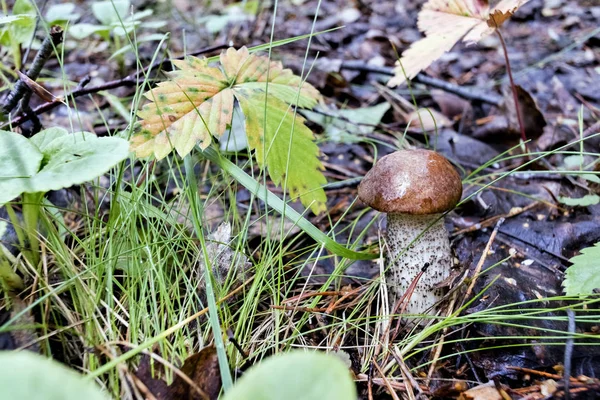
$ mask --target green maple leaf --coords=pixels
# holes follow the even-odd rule
[[[298,198],[316,214],[324,210],[326,197],[322,187],[326,180],[322,173],[323,167],[318,158],[319,151],[313,140],[313,134],[304,124],[304,119],[295,113],[295,107],[313,108],[321,97],[318,91],[280,63],[271,61],[266,57],[252,54],[244,47],[238,50],[231,48],[221,54],[219,67],[209,65],[208,60],[191,57],[173,63],[179,69],[169,73],[170,80],[162,83],[144,95],[151,101],[139,111],[141,130],[131,139],[131,149],[140,157],[154,156],[158,159],[165,158],[174,148],[181,157],[188,154],[197,143],[203,150],[210,145],[213,137],[221,138],[231,124],[236,100],[244,115],[249,146],[254,151],[259,166],[267,169],[271,178],[276,185],[285,181],[291,198]]]
[[[569,259],[574,264],[567,269],[563,284],[566,294],[570,296],[579,295],[589,295],[593,294],[594,289],[600,289],[600,242],[591,247],[580,250],[581,254]]]

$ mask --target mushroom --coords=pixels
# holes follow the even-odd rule
[[[387,214],[387,244],[388,248],[386,278],[391,299],[394,302],[402,296],[420,271],[424,270],[406,307],[406,314],[421,314],[436,304],[444,294],[442,290],[435,286],[450,275],[452,259],[448,234],[444,226],[442,214],[454,208],[462,196],[462,185],[460,176],[448,160],[434,151],[420,149],[418,150],[401,150],[382,157],[366,175],[358,188],[358,196],[364,203],[377,210]]]

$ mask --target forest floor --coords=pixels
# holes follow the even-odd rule
[[[183,165],[174,155],[161,162],[133,160],[117,174],[128,188],[118,196],[113,192],[114,174],[88,184],[49,193],[48,199],[61,216],[61,245],[43,240],[41,270],[20,258],[17,234],[8,228],[1,243],[10,249],[27,288],[4,302],[0,312],[0,349],[30,348],[92,375],[114,398],[199,398],[187,383],[172,376],[177,366],[214,399],[221,389],[216,353],[199,352],[214,342],[208,315],[202,253],[217,257],[214,281],[220,324],[229,341],[225,344],[231,370],[236,376],[266,356],[295,347],[314,348],[336,353],[347,362],[357,383],[360,398],[390,399],[399,396],[449,398],[593,398],[600,393],[600,315],[597,296],[564,297],[565,272],[580,251],[600,242],[600,6],[596,0],[529,0],[500,28],[516,85],[527,144],[523,144],[500,36],[489,35],[474,45],[457,44],[410,83],[394,88],[386,86],[399,55],[423,36],[416,24],[424,1],[361,0],[254,2],[133,1],[134,12],[153,11],[136,27],[137,53],[127,46],[128,41],[114,32],[105,37],[98,31],[78,40],[67,29],[60,56],[48,59],[37,82],[55,98],[73,92],[67,105],[34,94],[29,102],[39,121],[26,112],[10,116],[1,129],[30,133],[40,126],[90,131],[99,136],[125,135],[135,121],[139,96],[174,67],[169,61],[188,54],[215,56],[228,47],[252,47],[313,34],[263,51],[317,88],[324,98],[314,110],[298,110],[317,139],[326,179],[327,211],[314,216],[297,201],[288,204],[329,236],[349,247],[384,252],[386,217],[357,200],[357,185],[378,159],[401,148],[426,147],[441,153],[457,167],[463,180],[463,202],[445,217],[456,264],[451,278],[443,284],[453,291],[427,325],[416,325],[382,300],[387,295],[379,280],[385,259],[350,261],[329,253],[304,230],[264,205],[253,193],[199,155],[194,159],[202,208],[202,225],[208,245],[194,237],[190,203],[181,194],[188,190]],[[284,190],[265,179],[244,149],[230,158],[280,197]],[[4,45],[0,52],[3,97],[15,80],[13,53]],[[74,3],[70,24],[101,24],[92,13],[91,1]],[[37,4],[42,16],[60,2],[49,0]],[[156,66],[145,82],[138,71],[151,65]],[[47,35],[39,24],[33,47]],[[24,64],[27,68],[37,50],[33,48]],[[0,219],[9,222],[8,214],[0,208]]]

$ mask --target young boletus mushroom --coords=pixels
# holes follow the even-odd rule
[[[381,158],[365,176],[358,188],[359,198],[370,207],[387,214],[387,245],[389,249],[386,279],[391,299],[394,302],[403,295],[413,280],[427,263],[428,267],[420,279],[409,301],[405,312],[411,314],[422,313],[440,300],[443,294],[440,289],[435,289],[435,285],[449,277],[452,264],[452,258],[448,235],[440,215],[456,206],[462,195],[462,184],[459,174],[447,159],[433,151],[419,149],[398,151]]]

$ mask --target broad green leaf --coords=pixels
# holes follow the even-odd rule
[[[291,351],[293,352],[273,356],[248,370],[225,395],[223,400],[323,400],[355,400],[357,396],[355,385],[347,368],[338,357],[319,352]]]
[[[154,41],[159,41],[164,40],[169,36],[166,34],[149,34],[151,35],[146,35],[137,38],[135,47],[136,48],[143,43]],[[132,44],[127,44],[116,51],[110,56],[108,60],[114,59],[114,58],[126,53],[130,52],[135,54],[135,49]],[[129,114],[129,111],[126,112]],[[127,119],[129,120],[129,116]]]
[[[106,1],[92,2],[92,11],[97,20],[101,22],[104,25],[110,25],[114,23],[119,23],[120,18],[122,21],[129,14],[130,2],[129,0],[110,0]]]
[[[31,1],[27,0],[16,0],[13,7],[12,11],[14,15],[22,14],[31,15],[35,15],[36,13],[36,8]]]
[[[150,16],[154,14],[152,9],[146,9],[146,10],[138,12],[136,12],[130,16],[128,18],[129,21],[141,21],[141,20]],[[163,24],[164,26],[164,22],[160,22]]]
[[[13,22],[8,26],[10,27],[12,40],[13,40],[20,44],[24,44],[29,42],[33,36],[35,29],[36,19],[34,15],[25,15],[21,14],[22,18]]]
[[[0,170],[2,174],[0,178],[0,204],[6,203],[22,193],[46,192],[50,190],[56,190],[88,181],[101,175],[128,156],[128,144],[125,140],[113,137],[97,138],[94,134],[86,132],[71,134],[60,128],[51,128],[37,134],[29,140],[15,133],[0,131]]]
[[[573,207],[577,206],[581,207],[585,207],[593,205],[600,203],[600,196],[593,194],[589,194],[580,198],[558,197],[559,202],[568,206],[572,206]]]
[[[2,25],[10,23],[18,20],[24,18],[24,16],[22,15],[14,15],[12,16],[0,16],[0,25]]]
[[[93,34],[97,33],[108,32],[109,30],[108,26],[99,25],[95,25],[87,23],[80,23],[69,27],[68,32],[74,39],[81,40]]]
[[[16,197],[23,192],[32,190],[31,179],[39,170],[43,159],[43,155],[39,149],[31,142],[21,135],[12,132],[0,131],[0,205],[5,203]]]
[[[75,12],[75,4],[71,3],[63,3],[59,4],[50,5],[45,15],[46,22],[49,24],[53,24],[77,19],[81,16]]]
[[[292,198],[299,198],[306,207],[310,206],[313,213],[317,214],[325,209],[326,196],[321,186],[326,184],[326,180],[321,171],[323,167],[318,158],[319,149],[313,140],[313,132],[303,124],[303,118],[293,115],[290,111],[290,106],[281,100],[271,99],[267,102],[265,93],[254,93],[250,91],[245,93],[239,92],[238,100],[245,117],[246,131],[249,147],[255,151],[256,158],[260,167],[267,167],[270,177],[276,185],[282,184],[283,179],[287,180],[287,188]],[[247,93],[248,97],[243,95]]]
[[[122,23],[118,22],[111,25],[111,32],[116,35],[123,37],[134,31],[137,27],[141,25],[141,22],[137,21],[126,20]]]
[[[593,173],[583,173],[578,175],[580,176],[580,177],[594,183],[600,184],[600,177],[597,175]]]
[[[28,0],[16,0],[13,9],[13,15],[22,16],[19,19],[11,23],[10,27],[11,33],[11,39],[21,44],[23,44],[30,41],[35,31],[36,17],[36,7]]]
[[[131,139],[131,148],[140,158],[153,155],[158,159],[165,158],[174,148],[182,158],[189,153],[197,143],[201,149],[206,149],[212,141],[212,137],[221,138],[231,125],[235,101],[239,102],[244,115],[248,139],[251,148],[255,150],[259,165],[267,168],[273,181],[280,185],[285,177],[292,198],[300,197],[304,205],[310,206],[315,213],[324,209],[325,195],[321,187],[326,181],[321,172],[322,166],[318,159],[318,149],[314,143],[312,133],[303,124],[303,119],[295,114],[295,107],[313,107],[321,97],[317,90],[277,62],[270,61],[267,57],[252,54],[244,47],[238,50],[231,48],[220,55],[220,68],[210,65],[207,60],[191,57],[173,63],[179,69],[169,73],[170,80],[162,83],[144,95],[151,101],[139,111],[141,130]],[[290,144],[292,145],[289,162],[289,173],[285,175]]]
[[[333,108],[327,108],[321,109],[321,113],[303,110],[302,113],[309,120],[322,126],[327,137],[334,142],[353,143],[364,140],[364,136],[373,132],[377,124],[379,124],[383,116],[390,109],[390,104],[386,102],[374,106],[351,109],[344,109],[340,110]]]
[[[571,170],[577,170],[582,166],[584,165],[584,161],[585,161],[583,157],[579,155],[572,155],[570,156],[566,156],[563,161],[563,164],[566,169]]]
[[[94,383],[75,371],[57,362],[29,351],[2,351],[0,355],[0,399],[46,400],[77,400],[81,399],[92,400],[106,400],[110,399]]]
[[[591,295],[595,289],[600,289],[600,242],[591,247],[580,250],[580,254],[570,259],[570,263],[574,264],[567,269],[563,286],[566,294],[570,296],[581,295]]]
[[[54,127],[43,130],[28,140],[36,146],[42,152],[49,147],[50,143],[56,139],[63,137],[69,134],[67,130],[59,127]]]

